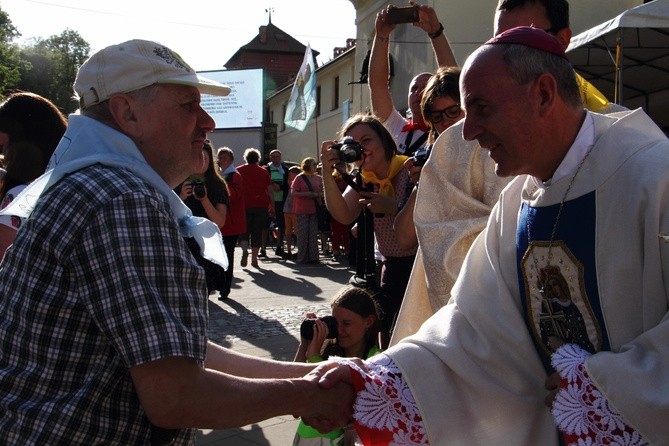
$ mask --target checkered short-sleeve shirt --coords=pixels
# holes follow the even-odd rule
[[[86,168],[63,179],[40,198],[34,212],[18,233],[13,246],[8,251],[0,267],[0,434],[4,444],[149,444],[151,426],[140,405],[128,369],[133,366],[168,357],[183,356],[203,361],[206,354],[207,304],[204,274],[186,247],[171,214],[165,198],[147,183],[125,170],[96,165]],[[181,430],[174,444],[192,444],[194,430]]]

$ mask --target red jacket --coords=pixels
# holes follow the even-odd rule
[[[242,176],[237,172],[231,172],[225,175],[225,179],[228,187],[230,198],[230,204],[227,212],[225,224],[221,230],[223,235],[239,235],[247,232],[246,215],[244,196],[244,184]]]

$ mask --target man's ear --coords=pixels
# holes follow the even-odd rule
[[[541,116],[545,116],[547,112],[553,108],[558,97],[557,86],[557,81],[550,73],[542,73],[535,81],[534,86],[539,112]]]
[[[569,45],[572,36],[572,32],[570,28],[568,27],[562,29],[555,34],[555,36],[565,51]]]
[[[119,129],[133,140],[140,138],[142,134],[141,127],[138,121],[136,111],[137,102],[130,96],[125,94],[116,94],[109,99],[109,107],[110,113]]]

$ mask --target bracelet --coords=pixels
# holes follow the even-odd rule
[[[444,28],[443,24],[439,23],[439,29],[433,33],[428,33],[428,36],[432,39],[434,39],[442,35],[444,30]]]
[[[376,34],[375,39],[380,41],[381,42],[385,42],[389,43],[389,37],[384,37],[377,35]]]

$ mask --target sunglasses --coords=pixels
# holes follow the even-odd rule
[[[461,112],[460,104],[456,104],[441,110],[431,110],[428,117],[429,121],[433,123],[439,123],[443,121],[445,117],[451,119],[455,119],[460,116]]]

